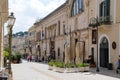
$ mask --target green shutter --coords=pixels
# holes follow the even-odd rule
[[[106,16],[110,16],[110,0],[106,0]]]
[[[103,1],[100,5],[99,10],[99,16],[102,17],[103,15]]]

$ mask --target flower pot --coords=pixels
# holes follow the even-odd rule
[[[84,71],[90,71],[90,69],[88,65],[87,67],[85,67]]]
[[[17,60],[13,60],[13,63],[17,64],[15,63],[19,62]]]
[[[79,71],[82,72],[86,71],[85,70],[85,67],[79,67]]]
[[[80,72],[84,72],[85,70],[85,72],[90,70],[89,66],[85,66],[87,67],[79,67],[79,70]]]
[[[49,66],[48,68],[49,70],[53,70],[53,66]]]
[[[78,72],[79,70],[79,68],[66,68],[65,72]]]
[[[60,72],[63,73],[64,72],[64,68],[62,68],[56,67],[55,70],[56,72]]]

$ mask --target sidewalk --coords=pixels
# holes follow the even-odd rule
[[[120,74],[117,74],[115,70],[109,70],[106,68],[102,68],[102,66],[99,70],[101,71],[97,72],[96,73],[96,68],[90,68],[90,72],[94,74],[98,74],[108,76],[118,78],[120,78]],[[36,62],[38,63],[47,65],[47,63],[41,62]]]
[[[13,76],[13,80],[120,80],[120,74],[116,74],[115,71],[111,70],[104,69],[100,68],[100,72],[96,72],[96,69],[94,68],[91,69],[90,72],[85,72],[69,73],[61,73],[49,70],[48,71],[48,66],[47,64],[32,62],[23,61],[23,63],[19,64],[12,64]]]
[[[118,78],[120,78],[120,74],[117,74],[115,70],[109,70],[106,68],[102,68],[98,69],[101,71],[97,72],[96,73],[96,68],[91,68],[90,71],[96,74],[99,74],[108,76]]]

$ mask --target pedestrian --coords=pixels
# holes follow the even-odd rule
[[[90,65],[92,62],[92,56],[90,54],[88,57],[88,61],[87,61]]]
[[[27,61],[29,62],[29,54],[27,57]]]
[[[42,57],[42,61],[44,61],[44,57]]]
[[[29,58],[31,59],[29,59],[31,63],[32,59],[32,55],[31,54]]]
[[[120,68],[120,54],[117,62],[116,74],[117,73],[118,75]]]
[[[32,55],[32,56],[32,60],[34,63],[35,59],[34,55]]]

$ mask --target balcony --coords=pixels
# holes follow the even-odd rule
[[[102,16],[104,17],[99,17],[98,20],[99,24],[102,25],[111,25],[113,21],[112,18],[112,16]]]

